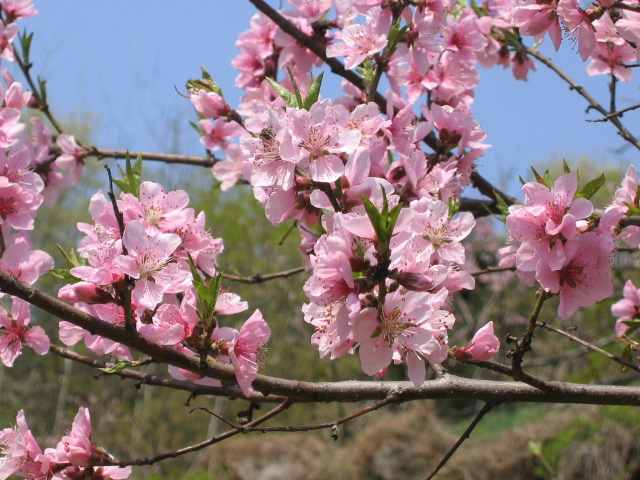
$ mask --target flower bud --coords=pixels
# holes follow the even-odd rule
[[[468,361],[486,361],[490,359],[499,351],[500,345],[499,339],[494,335],[493,322],[491,321],[477,331],[472,340],[464,347],[451,349],[455,358]]]
[[[412,291],[425,292],[430,290],[434,288],[434,281],[426,275],[418,273],[406,272],[400,272],[397,277],[397,282],[405,288]]]

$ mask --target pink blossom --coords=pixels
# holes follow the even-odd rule
[[[30,305],[26,302],[14,296],[11,311],[0,310],[0,359],[5,366],[12,367],[15,360],[22,352],[22,345],[25,344],[32,348],[38,355],[44,355],[49,351],[50,343],[49,339],[43,329],[38,326],[35,327],[29,326],[30,320]]]
[[[176,293],[185,291],[191,279],[190,273],[178,267],[177,263],[171,263],[171,256],[181,243],[181,239],[177,234],[161,233],[148,236],[141,221],[130,221],[125,228],[122,242],[128,251],[128,255],[120,255],[114,259],[113,265],[119,268],[126,274],[137,280],[132,294],[135,300],[141,305],[152,310],[162,301],[163,293]]]
[[[610,254],[602,251],[599,247],[597,235],[593,232],[588,232],[577,236],[567,241],[564,247],[566,259],[561,267],[551,268],[548,262],[544,261],[539,262],[536,276],[543,288],[548,292],[559,294],[560,300],[558,315],[564,319],[568,319],[578,308],[589,306],[610,296],[613,290],[610,261]]]
[[[13,474],[35,480],[47,480],[51,478],[57,461],[55,455],[50,452],[43,453],[27,424],[24,411],[20,410],[16,416],[16,429],[6,428],[0,432],[0,453],[5,456],[0,459],[0,479],[5,480]]]
[[[500,346],[500,342],[494,333],[493,322],[490,321],[476,332],[471,341],[463,347],[453,349],[453,353],[456,358],[473,361],[485,361],[489,360],[498,353]]]
[[[1,5],[2,5],[2,9],[9,17],[14,19],[25,18],[37,15],[39,11],[34,8],[32,0],[2,0]]]
[[[234,330],[227,327],[214,331],[213,340],[224,342],[228,356],[235,370],[237,381],[244,395],[248,397],[253,392],[252,383],[257,374],[259,363],[258,354],[269,339],[271,331],[268,325],[264,320],[260,311],[256,310],[243,325],[238,333],[233,335]]]
[[[375,375],[382,369],[388,366],[392,359],[405,360],[408,366],[408,375],[417,388],[424,382],[426,373],[424,363],[425,359],[435,363],[442,363],[446,358],[447,330],[452,327],[455,320],[452,314],[440,309],[449,294],[445,289],[433,295],[416,292],[402,293],[398,290],[387,295],[381,311],[371,308],[364,309],[358,318],[354,339],[359,342],[359,351],[362,369],[368,375]]]
[[[229,106],[222,96],[216,93],[203,90],[199,90],[196,92],[191,94],[190,99],[199,114],[206,118],[210,118],[215,119],[219,117],[226,117],[231,111]]]
[[[616,323],[615,331],[617,336],[622,336],[630,327],[623,322],[640,319],[640,289],[637,289],[631,280],[626,281],[623,291],[623,298],[611,306],[611,314],[618,319]]]
[[[578,42],[578,46],[579,54],[584,62],[591,54],[596,45],[595,29],[586,11],[579,7],[579,0],[559,0],[557,11],[570,38]]]
[[[89,410],[84,407],[80,407],[74,419],[71,430],[68,435],[62,438],[56,448],[58,460],[62,463],[68,462],[76,466],[85,467],[91,465],[94,453],[91,441],[91,424]]]
[[[389,29],[389,20],[388,15],[383,14],[379,7],[375,7],[367,12],[368,20],[365,24],[352,24],[342,29],[340,36],[344,43],[333,44],[327,47],[326,53],[328,57],[345,56],[345,68],[350,69],[355,67],[362,63],[366,58],[380,52],[388,43],[386,35]]]

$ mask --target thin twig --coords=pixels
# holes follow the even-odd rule
[[[478,276],[490,273],[492,273],[510,271],[515,271],[517,267],[513,266],[506,266],[498,267],[500,266],[496,267],[488,267],[482,270],[476,271],[469,274],[472,276]]]
[[[263,433],[272,432],[299,432],[326,429],[334,429],[338,426],[361,416],[379,409],[389,404],[399,402],[392,394],[390,396],[381,401],[355,412],[332,421],[318,424],[298,426],[292,426],[292,425],[276,427],[252,427],[245,425],[237,425],[218,414],[204,407],[197,407],[202,410],[218,418],[234,428],[243,429],[242,433],[259,432]]]
[[[291,400],[286,400],[266,414],[240,428],[235,428],[224,433],[213,437],[205,441],[178,450],[155,455],[154,456],[140,459],[121,461],[115,461],[110,464],[122,467],[126,466],[141,465],[149,465],[171,458],[175,458],[191,452],[195,452],[238,434],[243,433],[244,428],[258,425],[275,416],[283,411],[293,403]]]
[[[222,273],[222,277],[229,280],[250,284],[259,284],[271,280],[281,278],[286,278],[305,271],[307,267],[301,266],[289,270],[267,274],[255,274],[250,276],[246,276]]]
[[[469,426],[461,436],[443,458],[431,473],[425,480],[431,480],[446,463],[468,437],[469,438],[471,433],[486,414],[498,404],[486,403]]]
[[[558,334],[562,335],[577,343],[584,346],[590,350],[598,353],[608,358],[613,361],[640,373],[640,365],[631,363],[596,346],[578,337],[560,329],[554,327],[544,322],[538,322],[536,325]]]
[[[588,93],[585,88],[575,82],[567,73],[562,70],[549,58],[543,55],[537,51],[528,47],[522,47],[526,53],[535,58],[553,71],[563,80],[589,103],[589,107],[597,111],[604,116],[610,113]],[[624,126],[617,116],[612,116],[609,120],[618,130],[619,135],[625,140],[640,150],[640,142]]]
[[[640,108],[640,104],[636,104],[614,112],[610,113],[599,119],[589,119],[586,121],[591,122],[606,122],[609,118],[613,117],[622,116],[624,113]]]
[[[230,385],[229,386],[215,387],[196,384],[192,382],[163,377],[159,375],[144,373],[129,368],[125,368],[114,372],[100,370],[100,375],[116,376],[122,378],[126,378],[137,381],[140,384],[163,387],[188,392],[190,393],[192,398],[197,396],[204,395],[246,399],[253,403],[279,403],[286,399],[281,396],[269,395],[265,396],[258,392],[254,392],[247,398],[238,387]],[[97,369],[107,369],[113,365],[107,362],[89,357],[55,345],[50,345],[50,351],[57,355],[91,367]]]
[[[531,350],[531,344],[537,320],[545,300],[549,298],[546,292],[541,287],[537,293],[537,301],[530,316],[527,327],[521,339],[516,342],[516,346],[508,353],[512,358],[512,368],[516,375],[524,374],[522,367],[522,362],[525,354]],[[521,379],[517,377],[513,377],[516,379]]]

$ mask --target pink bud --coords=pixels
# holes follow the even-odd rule
[[[426,275],[418,273],[404,272],[399,272],[397,279],[398,283],[408,290],[423,292],[433,289],[434,285],[434,281]]]
[[[490,359],[499,351],[500,345],[499,339],[494,335],[493,322],[491,321],[477,331],[472,340],[466,346],[459,348],[454,348],[453,353],[456,358],[469,361],[486,361]]]
[[[89,282],[79,282],[74,284],[66,285],[59,290],[58,296],[61,300],[73,303],[83,302],[88,304],[109,303],[113,300],[112,296],[106,291]]]

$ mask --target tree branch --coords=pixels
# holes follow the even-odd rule
[[[445,374],[427,382],[417,389],[410,382],[354,381],[332,382],[307,382],[257,375],[252,387],[266,396],[283,396],[297,402],[352,402],[384,399],[393,393],[401,402],[423,399],[473,399],[491,403],[520,402],[563,403],[640,406],[640,387],[577,384],[560,382],[549,382],[554,391],[543,391],[521,382],[490,381],[461,378],[449,374]],[[144,338],[136,332],[130,332],[75,309],[67,304],[40,291],[4,272],[0,272],[0,290],[20,298],[59,318],[70,322],[90,332],[123,344],[161,363],[166,363],[205,376],[236,384],[235,372],[231,366],[207,362],[202,369],[198,357],[183,354],[169,347],[156,344]],[[274,397],[264,397],[265,402]]]
[[[557,66],[551,59],[528,47],[522,46],[523,50],[528,54],[533,57],[552,70],[574,90],[586,100],[589,104],[589,108],[595,109],[605,117],[611,113],[608,111],[589,94],[584,87],[579,85],[566,73]],[[615,125],[618,130],[619,135],[625,140],[640,150],[640,143],[624,126],[617,116],[612,116],[607,120]]]
[[[596,346],[578,337],[560,329],[554,327],[544,322],[538,322],[536,325],[563,336],[584,346],[590,350],[600,354],[611,360],[635,371],[640,372],[640,365],[631,363]]]
[[[205,441],[174,451],[164,453],[141,459],[121,461],[114,461],[109,464],[122,467],[131,466],[150,465],[171,458],[175,458],[185,454],[201,450],[214,444],[243,432],[244,428],[258,425],[264,422],[280,413],[290,406],[292,402],[290,400],[286,400],[266,414],[257,419],[250,422],[242,428],[235,428],[222,434],[213,437]]]
[[[427,480],[431,480],[446,463],[468,437],[469,438],[471,433],[482,419],[496,404],[486,403],[469,426],[461,436],[443,458],[436,467],[426,479]]]
[[[267,274],[256,274],[249,276],[236,275],[232,274],[222,273],[222,277],[229,280],[250,284],[259,284],[271,280],[281,278],[286,278],[305,271],[308,268],[304,266],[300,266],[289,270]]]
[[[120,159],[124,159],[128,156],[132,158],[136,158],[140,156],[145,160],[164,162],[168,164],[185,164],[205,167],[209,168],[221,160],[212,156],[203,157],[201,156],[195,156],[171,154],[158,153],[138,151],[118,150],[101,149],[93,146],[88,147],[84,147],[84,151],[87,156],[97,158],[98,160],[107,158]],[[58,149],[54,149],[53,153],[59,154],[61,153]]]
[[[245,397],[239,387],[231,386],[216,387],[196,384],[192,382],[184,381],[141,372],[127,368],[112,373],[100,371],[101,375],[117,376],[123,379],[127,378],[146,385],[162,387],[189,392],[192,398],[202,395],[207,395],[234,398],[246,399],[255,403],[278,403],[284,401],[286,398],[278,396],[265,396],[256,392],[252,393],[250,397]],[[77,353],[72,351],[55,345],[51,345],[50,351],[58,356],[78,362],[96,369],[109,369],[113,364]]]

